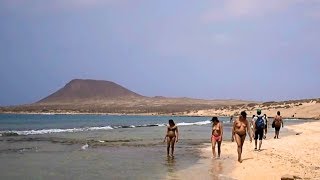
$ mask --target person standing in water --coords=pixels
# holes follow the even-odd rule
[[[246,118],[247,118],[247,115],[245,111],[242,111],[240,117],[239,115],[239,119],[236,119],[233,124],[232,133],[232,138],[231,140],[233,143],[235,138],[237,144],[238,158],[238,162],[242,163],[241,154],[242,154],[243,146],[246,136],[247,132],[249,133],[250,141],[251,143],[252,141],[252,137],[249,124]]]
[[[233,115],[231,115],[230,118],[230,123],[234,122],[233,121]]]
[[[169,123],[167,126],[166,135],[164,141],[164,142],[167,141],[167,156],[169,156],[170,146],[171,148],[171,155],[173,158],[174,150],[174,146],[176,142],[177,144],[178,140],[178,127],[177,127],[172,119],[171,120],[170,118]]]
[[[282,129],[283,127],[283,120],[281,114],[280,116],[280,111],[278,111],[276,117],[275,115],[274,122],[275,134],[274,139],[279,138],[278,135],[279,137],[279,132],[282,124]]]
[[[254,131],[255,146],[255,150],[257,150],[257,141],[259,137],[259,150],[258,148],[259,152],[261,150],[262,140],[262,139],[264,135],[265,128],[265,124],[266,120],[265,121],[264,115],[261,115],[261,111],[259,108],[257,111],[257,116],[254,117],[254,129],[253,133]]]
[[[213,117],[211,121],[212,121],[212,133],[211,138],[212,148],[213,158],[217,157],[216,156],[216,154],[215,149],[217,143],[218,145],[218,158],[220,158],[221,150],[221,146],[223,134],[223,127],[222,122],[219,121],[217,117]]]

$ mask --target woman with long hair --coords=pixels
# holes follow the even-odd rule
[[[171,148],[171,155],[173,158],[174,150],[174,146],[176,142],[177,144],[178,140],[178,127],[177,127],[172,119],[170,119],[168,123],[170,123],[167,126],[165,140],[164,138],[164,142],[167,141],[167,156],[169,156],[170,146]]]
[[[218,158],[220,158],[221,150],[221,146],[223,134],[223,128],[222,121],[221,123],[217,117],[213,117],[211,121],[212,121],[212,129],[211,138],[212,148],[213,158],[217,157],[216,156],[216,154],[215,149],[217,143],[218,145]]]

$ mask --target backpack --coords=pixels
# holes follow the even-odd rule
[[[255,122],[256,128],[259,129],[264,129],[265,125],[264,124],[263,116],[258,116],[256,121]]]

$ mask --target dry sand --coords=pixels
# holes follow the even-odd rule
[[[290,130],[286,136],[282,136],[280,131],[280,139],[273,139],[273,132],[270,132],[267,136],[267,140],[263,140],[262,151],[260,152],[254,151],[254,141],[250,144],[248,136],[246,139],[242,156],[244,162],[240,163],[237,162],[237,157],[236,142],[223,142],[222,147],[222,155],[221,159],[211,159],[211,147],[210,143],[206,148],[202,148],[202,157],[197,164],[187,169],[180,171],[173,177],[169,175],[168,179],[250,179],[281,179],[282,176],[287,174],[299,177],[305,179],[320,179],[320,121],[285,127]]]
[[[282,116],[285,118],[301,118],[320,119],[320,104],[315,101],[309,101],[311,102],[293,103],[278,105],[267,106],[262,104],[251,107],[244,106],[240,106],[234,109],[230,109],[226,108],[222,109],[211,109],[205,110],[193,111],[186,113],[185,114],[185,115],[196,116],[227,116],[236,115],[240,113],[240,111],[245,110],[247,111],[248,117],[250,117],[255,114],[256,114],[256,109],[261,109],[263,114],[267,114],[268,117],[273,117],[276,115],[277,111],[280,111]]]

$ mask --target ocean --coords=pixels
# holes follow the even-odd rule
[[[144,116],[80,115],[32,115],[10,114],[0,114],[0,179],[123,179],[165,179],[169,177],[174,177],[174,173],[187,168],[197,163],[201,157],[199,148],[204,147],[204,143],[210,143],[211,129],[210,117]],[[173,119],[179,128],[179,141],[176,145],[174,158],[167,158],[166,153],[166,145],[163,141],[166,130],[166,125],[169,119]],[[231,140],[231,124],[228,117],[219,117],[224,124],[224,140]],[[300,123],[305,120],[285,120],[290,124]]]

